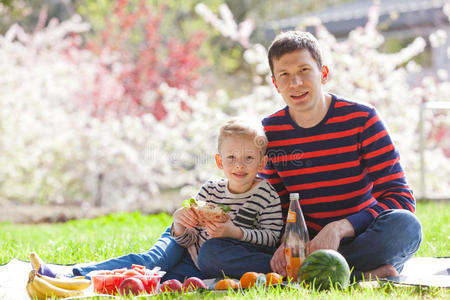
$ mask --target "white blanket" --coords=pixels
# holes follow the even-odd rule
[[[450,258],[415,257],[408,261],[405,266],[400,276],[391,280],[406,284],[428,286],[434,286],[450,288]],[[31,269],[31,263],[14,259],[7,264],[0,266],[0,299],[5,300],[28,300],[29,298],[26,292],[25,288],[28,277],[28,274]],[[72,266],[60,265],[52,265],[55,270],[59,272],[58,268],[62,273]],[[86,290],[88,296],[94,295],[92,286]]]

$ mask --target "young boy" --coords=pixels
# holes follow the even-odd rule
[[[204,227],[197,226],[198,222],[196,215],[190,208],[183,207],[177,210],[174,214],[171,234],[179,244],[187,249],[193,262],[191,266],[194,270],[199,268],[198,259],[199,252],[203,243],[210,238],[230,238],[259,246],[275,247],[279,240],[283,224],[279,196],[269,182],[257,177],[258,172],[263,171],[268,159],[265,153],[267,145],[267,140],[263,132],[258,131],[242,121],[232,120],[225,124],[220,130],[218,141],[218,153],[215,158],[218,168],[223,170],[226,178],[205,183],[200,190],[196,199],[219,205],[225,205],[231,208],[229,214],[231,218],[224,223],[210,222],[206,223]],[[231,276],[238,276],[247,271],[255,271],[244,267],[246,262],[242,261],[243,267],[241,271],[233,274],[225,274]]]
[[[143,265],[150,269],[157,266],[168,273],[161,280],[176,279],[183,281],[185,277],[195,276],[201,278],[217,277],[209,273],[207,263],[216,263],[208,258],[200,264],[203,243],[211,238],[231,238],[234,245],[239,245],[242,259],[237,263],[238,267],[230,269],[226,275],[238,278],[247,271],[266,272],[270,271],[269,259],[261,260],[261,255],[270,257],[278,244],[283,225],[280,201],[278,194],[268,181],[257,177],[258,172],[263,171],[268,159],[265,153],[267,145],[267,140],[263,131],[253,127],[243,121],[231,120],[220,129],[218,140],[218,153],[215,158],[218,168],[224,171],[225,179],[210,181],[204,184],[195,199],[217,204],[222,204],[230,207],[230,219],[223,223],[212,222],[206,223],[204,227],[199,227],[196,215],[190,208],[182,207],[173,214],[173,225],[161,237],[154,246],[147,253],[133,253],[88,266],[75,266],[64,276],[85,275],[94,270],[108,270],[126,267],[130,268],[133,263]],[[41,260],[39,273],[54,277],[57,273]],[[222,247],[221,257],[234,256],[226,248]],[[205,266],[207,272],[202,272],[201,265]],[[248,256],[242,256],[245,251]]]

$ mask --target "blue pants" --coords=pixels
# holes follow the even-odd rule
[[[161,270],[168,272],[161,280],[176,279],[183,281],[186,276],[195,276],[200,278],[204,278],[203,274],[196,268],[187,250],[177,244],[170,235],[170,228],[169,226],[150,250],[144,253],[133,253],[101,262],[96,264],[83,267],[73,267],[73,274],[76,276],[85,275],[92,271],[99,270],[110,270],[124,268],[131,268],[132,264],[137,264],[142,265],[149,269],[159,266]]]
[[[200,270],[196,268],[185,248],[178,245],[170,235],[169,227],[150,250],[145,253],[126,255],[86,267],[75,267],[73,271],[74,275],[84,275],[94,270],[108,270],[125,267],[130,268],[133,263],[143,265],[150,269],[156,266],[167,272],[162,280],[175,278],[181,281],[186,277],[195,276],[201,278],[211,278],[220,277],[224,274],[233,278],[240,278],[246,271],[253,271],[261,273],[271,272],[270,261],[275,249],[266,247],[257,246],[232,239],[224,238],[216,238],[206,241],[200,249],[198,262]],[[418,250],[422,237],[420,221],[413,214],[405,210],[389,210],[381,213],[373,223],[363,233],[352,239],[343,240],[338,250],[343,255],[354,270],[353,274],[359,279],[361,272],[365,272],[386,264],[392,264],[400,273],[405,262]]]
[[[399,273],[403,268],[404,263],[415,254],[419,247],[422,238],[421,225],[415,215],[405,210],[389,210],[381,213],[371,225],[363,233],[352,239],[343,240],[338,250],[346,259],[356,279],[361,279],[362,272],[366,272],[386,264],[392,264]],[[206,277],[218,277],[225,273],[228,277],[239,278],[247,271],[253,271],[267,273],[271,271],[270,262],[272,255],[269,251],[263,251],[255,252],[256,248],[231,239],[210,239],[201,246],[199,257],[199,268]]]

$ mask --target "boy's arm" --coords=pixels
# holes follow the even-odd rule
[[[179,245],[186,248],[193,244],[197,242],[198,238],[198,233],[194,227],[196,226],[198,222],[195,215],[190,208],[182,207],[177,209],[173,215],[173,221],[170,234]]]
[[[172,228],[170,233],[173,238],[177,244],[178,243],[181,246],[186,248],[193,244],[197,242],[199,234],[195,228],[190,229],[185,227],[185,231],[180,235],[175,235],[174,230],[174,224],[172,224]]]
[[[262,207],[259,211],[257,219],[259,224],[258,229],[240,228],[243,232],[243,236],[241,240],[247,242],[258,245],[274,247],[278,244],[280,238],[284,223],[283,223],[281,206],[279,197],[274,188],[269,184],[260,187],[260,193],[254,197]]]
[[[195,229],[199,222],[198,223],[197,215],[193,212],[191,208],[185,207],[181,207],[174,212],[173,217],[173,221],[170,234],[178,244],[184,247],[187,247],[197,242],[199,238],[199,231]],[[203,199],[201,200],[206,200],[206,196],[204,194],[206,190],[208,183],[205,183],[200,190],[196,196],[196,200]]]
[[[174,212],[173,217],[173,223],[171,233],[172,231],[174,236],[179,236],[183,234],[185,232],[186,228],[190,228],[191,229],[198,225],[197,215],[193,212],[191,208],[187,207],[181,207]]]

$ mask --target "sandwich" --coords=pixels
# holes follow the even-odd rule
[[[200,200],[198,200],[191,198],[183,203],[183,206],[191,208],[196,215],[198,219],[200,226],[203,226],[206,222],[211,221],[222,223],[227,221],[231,218],[228,213],[230,211],[230,207],[225,205],[218,205]]]

